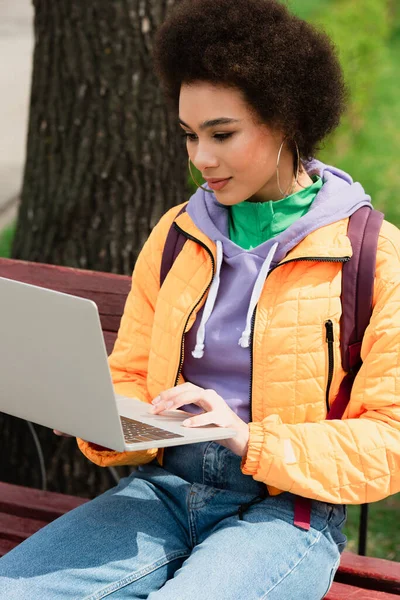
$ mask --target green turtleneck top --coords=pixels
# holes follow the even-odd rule
[[[319,176],[312,176],[313,184],[308,187],[281,200],[261,202],[253,202],[245,201],[230,207],[229,212],[229,238],[235,243],[246,250],[250,250],[263,243],[287,229],[292,223],[307,213],[318,192],[322,189],[323,181]]]

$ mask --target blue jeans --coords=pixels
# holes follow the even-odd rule
[[[307,532],[293,525],[294,495],[287,493],[267,497],[245,509],[242,520],[238,516],[239,507],[255,498],[266,487],[240,472],[240,458],[215,441],[171,448],[165,451],[165,460],[163,468],[155,461],[138,469],[112,489],[51,523],[0,559],[0,599],[5,600],[96,600],[103,598],[117,599],[182,600],[322,600],[331,584],[347,539],[340,530],[347,516],[344,506],[312,501],[311,529]]]

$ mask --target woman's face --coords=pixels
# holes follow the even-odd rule
[[[283,134],[257,122],[239,90],[210,84],[205,82],[192,83],[181,86],[179,106],[179,118],[181,126],[187,135],[186,139],[188,154],[192,162],[202,174],[205,179],[220,179],[229,178],[228,182],[219,189],[214,190],[217,200],[224,205],[231,206],[247,200],[258,201],[275,200],[283,197],[277,185],[276,170],[278,153],[284,138]],[[280,188],[285,189],[287,176],[291,180],[293,176],[293,157],[287,149],[285,144],[281,154],[280,167]]]

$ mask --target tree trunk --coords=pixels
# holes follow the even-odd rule
[[[14,258],[120,273],[130,274],[137,256],[152,227],[167,209],[187,198],[186,150],[178,133],[177,117],[168,110],[152,68],[151,51],[155,31],[163,21],[171,0],[67,0],[59,2],[35,0],[35,45],[27,155],[19,216],[12,254]]]
[[[187,199],[186,149],[178,133],[177,117],[169,112],[152,69],[151,52],[155,30],[162,23],[173,0],[35,0],[35,45],[27,155],[19,216],[12,254],[14,258],[120,273],[131,274],[138,253],[153,226],[167,209]],[[48,479],[48,489],[91,497],[102,492],[114,482],[109,471],[93,465],[79,452],[74,439],[58,438],[47,428],[35,426],[43,451]],[[0,413],[0,480],[41,488],[40,462],[35,444],[26,422]],[[130,468],[118,469],[119,474],[127,474]]]

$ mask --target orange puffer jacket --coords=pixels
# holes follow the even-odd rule
[[[384,221],[379,239],[372,317],[364,337],[361,353],[363,364],[355,380],[349,404],[342,420],[326,420],[326,392],[328,388],[330,406],[336,397],[343,375],[340,353],[341,281],[342,262],[328,259],[352,256],[351,244],[346,234],[349,219],[344,219],[313,232],[294,248],[268,276],[257,307],[253,338],[252,417],[248,452],[242,462],[242,471],[267,484],[270,494],[286,491],[321,501],[355,504],[377,501],[400,490],[400,230]],[[203,244],[216,256],[215,244],[196,227],[187,213],[178,216],[175,221],[189,237],[160,290],[160,266],[164,244],[170,227],[182,206],[170,210],[154,228],[137,261],[117,340],[109,361],[116,393],[148,402],[162,391],[184,381],[181,374],[184,335],[193,325],[197,313],[204,303],[213,274],[211,258]],[[79,449],[91,460],[100,466],[145,464],[157,456],[162,465],[163,450],[128,452],[102,451],[78,438]],[[328,352],[325,323],[332,320],[334,335],[334,369],[332,383],[328,387]]]

